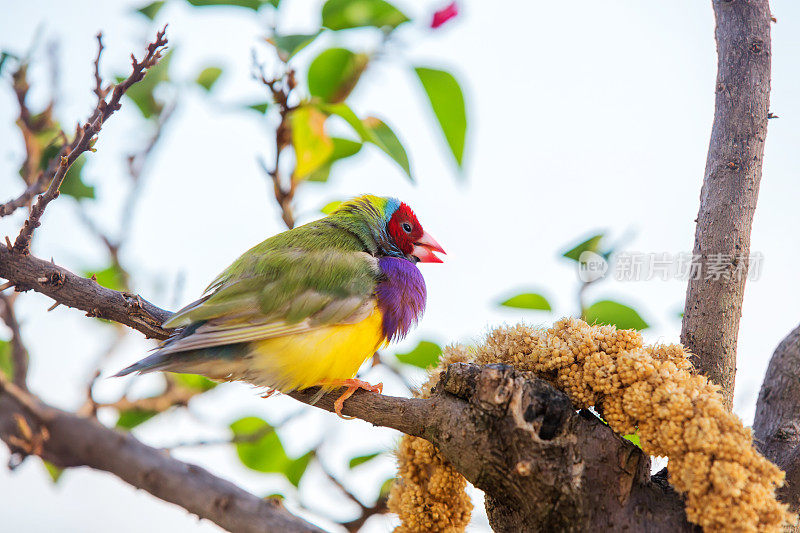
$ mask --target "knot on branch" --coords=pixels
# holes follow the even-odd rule
[[[530,433],[534,438],[542,440],[551,440],[566,431],[566,422],[575,411],[566,394],[531,373],[516,371],[512,366],[503,364],[491,364],[483,366],[457,362],[448,366],[435,390],[442,390],[468,401],[480,411],[495,417],[508,417],[520,428]]]

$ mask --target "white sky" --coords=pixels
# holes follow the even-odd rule
[[[404,31],[405,57],[370,69],[353,102],[359,114],[378,113],[394,127],[408,148],[418,183],[412,187],[395,165],[372,149],[340,167],[328,186],[306,186],[297,201],[306,221],[327,201],[367,192],[397,196],[412,205],[424,225],[448,251],[445,264],[422,267],[429,289],[428,311],[417,333],[401,347],[409,347],[422,337],[444,342],[478,338],[488,325],[522,320],[546,323],[575,312],[576,270],[558,253],[596,230],[607,230],[614,241],[628,235],[624,250],[674,253],[690,251],[712,117],[716,61],[711,7],[707,1],[466,2],[457,21],[428,36],[423,26],[439,3],[398,2],[409,14],[420,16],[421,27]],[[188,77],[211,62],[225,66],[225,74],[209,98],[191,86],[182,87],[185,99],[152,162],[124,261],[139,276],[141,293],[159,305],[176,307],[170,287],[180,272],[187,276],[180,304],[192,300],[221,269],[248,247],[282,228],[255,154],[270,154],[270,130],[254,115],[235,111],[235,104],[263,99],[262,88],[249,78],[250,52],[265,30],[248,11],[191,10],[183,2],[171,0],[161,13],[175,47],[174,69]],[[748,282],[740,333],[736,410],[750,424],[760,382],[772,350],[800,318],[795,269],[800,257],[793,232],[800,224],[797,207],[800,11],[795,2],[774,1],[772,111],[782,118],[770,122],[763,179],[751,247],[765,256],[760,280]],[[33,459],[13,474],[0,468],[0,498],[4,526],[11,531],[78,531],[219,530],[104,474],[70,470],[54,488]],[[108,78],[127,69],[127,55],[153,33],[145,22],[127,14],[139,2],[0,2],[0,47],[22,53],[38,29],[60,42],[62,96],[58,115],[69,124],[85,116],[92,104],[91,73],[97,29],[105,32],[104,73]],[[47,298],[26,294],[20,306],[26,338],[34,354],[30,378],[32,389],[50,402],[72,409],[81,403],[86,376],[113,332],[98,329],[77,311],[60,308],[46,315]],[[260,400],[249,387],[226,385],[192,404],[190,414],[168,414],[135,432],[153,446],[226,434],[218,428],[243,415],[257,414],[275,422],[298,407],[291,399]],[[465,183],[459,182],[409,64],[440,66],[456,71],[468,96],[470,125]],[[128,101],[106,127],[83,175],[98,188],[100,200],[91,212],[112,231],[127,184],[121,158],[144,138],[136,109]],[[396,435],[359,422],[343,423],[324,413],[311,413],[282,432],[292,453],[304,453],[322,433],[338,430],[323,452],[330,467],[341,472],[348,457],[391,447]],[[605,282],[589,290],[589,301],[610,297],[635,306],[654,327],[644,332],[647,341],[678,341],[685,282],[655,280],[644,282]],[[73,269],[104,266],[102,250],[76,220],[73,202],[66,197],[50,205],[34,251]],[[17,194],[22,142],[13,124],[17,110],[12,92],[5,82],[0,89],[0,202]],[[228,448],[180,450],[178,456],[201,464],[261,495],[288,488],[283,479],[247,472]],[[544,293],[554,305],[554,314],[498,310],[496,301],[526,287]],[[303,494],[333,516],[346,520],[353,509],[322,482]],[[390,459],[346,479],[367,500],[393,467]],[[305,30],[319,1],[286,0],[287,31]],[[149,346],[134,334],[108,365],[108,373],[141,357]],[[32,72],[34,104],[46,100],[46,68]],[[97,386],[99,395],[113,400],[123,385],[107,380]],[[0,234],[16,234],[20,216],[0,221]],[[390,377],[376,375],[392,394],[402,390]],[[388,522],[376,520],[369,529],[386,532]],[[145,391],[155,382],[144,380],[136,390]]]

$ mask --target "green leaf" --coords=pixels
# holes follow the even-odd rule
[[[101,270],[94,270],[84,271],[83,275],[88,278],[95,277],[98,284],[109,289],[120,291],[125,290],[125,274],[113,264]]]
[[[338,208],[343,202],[338,200],[335,200],[330,202],[321,208],[321,212],[326,215],[330,214]]]
[[[309,463],[316,455],[315,451],[311,450],[299,458],[289,462],[283,473],[287,479],[293,486],[298,487],[301,479],[306,470]]]
[[[349,462],[349,468],[352,469],[369,461],[381,455],[381,452],[377,452],[375,453],[359,456],[352,458]]]
[[[222,69],[218,67],[212,66],[203,69],[198,75],[195,82],[209,92],[222,74]]]
[[[171,373],[170,375],[175,382],[188,389],[201,392],[205,392],[214,388],[219,384],[203,376],[194,374]]]
[[[598,253],[599,245],[604,235],[602,233],[593,236],[577,245],[571,249],[563,253],[562,256],[575,261],[578,262],[581,254],[586,251]]]
[[[238,457],[245,466],[257,471],[267,473],[282,473],[294,486],[298,486],[301,479],[309,463],[316,456],[313,450],[296,459],[288,457],[278,435],[272,426],[262,419],[257,417],[245,417],[232,423],[230,427],[234,434],[239,440],[235,445]]]
[[[317,107],[326,113],[336,115],[345,120],[354,130],[363,142],[368,142],[378,147],[393,159],[405,171],[409,178],[413,180],[407,155],[401,143],[391,129],[379,119],[370,116],[363,120],[359,119],[349,106],[343,103],[327,104],[318,102]]]
[[[159,412],[147,410],[131,409],[133,410],[121,411],[119,417],[116,423],[117,428],[126,430],[130,430],[143,423],[155,416]]]
[[[155,19],[157,14],[162,7],[165,3],[165,1],[155,1],[136,10],[136,11],[151,20]]]
[[[263,102],[251,104],[246,106],[247,109],[253,110],[261,114],[265,114],[270,104],[269,102]]]
[[[348,139],[336,137],[331,137],[333,144],[333,152],[325,163],[318,169],[309,175],[307,180],[317,182],[326,182],[334,163],[342,159],[353,156],[358,153],[363,145],[361,142],[355,141]]]
[[[142,80],[132,85],[125,93],[126,97],[130,98],[140,110],[143,116],[146,118],[159,115],[163,108],[163,104],[156,101],[153,93],[156,87],[163,82],[169,81],[169,66],[174,49],[171,49],[166,52],[155,66],[149,70]],[[120,81],[125,78],[118,77],[116,81]]]
[[[377,146],[393,159],[405,172],[411,181],[413,181],[408,156],[402,144],[394,132],[386,123],[375,117],[367,117],[363,122],[365,126],[372,134],[372,138],[371,142]]]
[[[304,34],[274,35],[266,40],[275,47],[280,57],[284,61],[288,61],[294,56],[316,39],[321,32],[320,31],[310,34]]]
[[[424,369],[430,368],[438,364],[442,351],[441,347],[437,344],[433,342],[423,340],[419,342],[417,346],[409,352],[396,354],[396,357],[400,362],[418,367]]]
[[[631,442],[636,446],[641,448],[640,439],[638,433],[638,432],[632,434],[624,435],[623,438],[630,441]]]
[[[642,330],[650,327],[633,308],[617,302],[608,300],[603,300],[594,303],[586,310],[584,320],[590,324],[598,323],[601,324],[610,324],[622,329],[629,329]]]
[[[365,54],[356,54],[346,48],[331,48],[321,52],[313,61],[309,67],[307,78],[309,91],[312,96],[316,96],[327,102],[335,103],[344,101],[351,92],[367,65],[369,57]]]
[[[223,6],[242,7],[256,11],[265,5],[272,5],[277,8],[278,1],[262,0],[187,0],[188,3],[196,7]]]
[[[502,306],[523,309],[552,311],[551,306],[546,298],[540,294],[536,293],[520,293],[504,301],[500,305]]]
[[[385,480],[382,484],[379,493],[379,499],[383,499],[388,498],[389,494],[394,483],[396,478],[392,477]]]
[[[385,28],[390,31],[394,29],[401,24],[410,20],[407,16],[391,4],[383,0],[327,0],[322,9],[322,25],[333,30],[340,30],[352,28],[370,26],[380,28]]]
[[[86,155],[82,154],[75,161],[68,170],[60,188],[60,193],[67,195],[79,200],[86,198],[95,199],[95,187],[88,185],[83,181],[82,174],[83,168],[86,162]]]
[[[9,379],[13,379],[14,366],[12,356],[11,346],[9,342],[0,340],[0,373],[2,373]]]
[[[42,460],[43,465],[45,468],[51,479],[54,484],[58,482],[62,475],[65,469],[59,467],[48,461]]]
[[[334,147],[332,141],[324,131],[326,116],[314,107],[302,106],[291,113],[290,119],[292,134],[292,143],[296,156],[296,164],[293,176],[296,179],[303,179],[324,165],[333,152]]]
[[[415,71],[428,97],[431,106],[458,166],[462,167],[467,125],[466,108],[463,93],[456,79],[449,73],[445,71],[421,67],[416,67]]]

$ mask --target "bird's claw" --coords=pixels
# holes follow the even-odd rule
[[[346,387],[345,391],[334,403],[334,411],[341,419],[349,420],[356,417],[345,416],[341,412],[345,401],[358,389],[363,389],[370,392],[381,394],[383,389],[383,384],[379,383],[374,385],[362,380],[351,378],[353,379],[335,380],[330,380],[323,382],[323,385],[336,385]]]

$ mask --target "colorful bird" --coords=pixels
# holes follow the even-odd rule
[[[410,207],[396,199],[365,195],[344,203],[329,216],[268,238],[242,255],[210,284],[201,298],[175,313],[164,324],[164,328],[176,328],[172,336],[163,342],[152,355],[122,370],[115,376],[160,371],[199,374],[221,381],[240,380],[285,393],[319,385],[325,392],[343,386],[348,388],[334,405],[339,417],[344,401],[359,388],[380,393],[383,388],[354,378],[362,363],[389,342],[403,338],[423,314],[427,289],[416,262],[441,263],[435,253],[445,251],[422,227]]]

